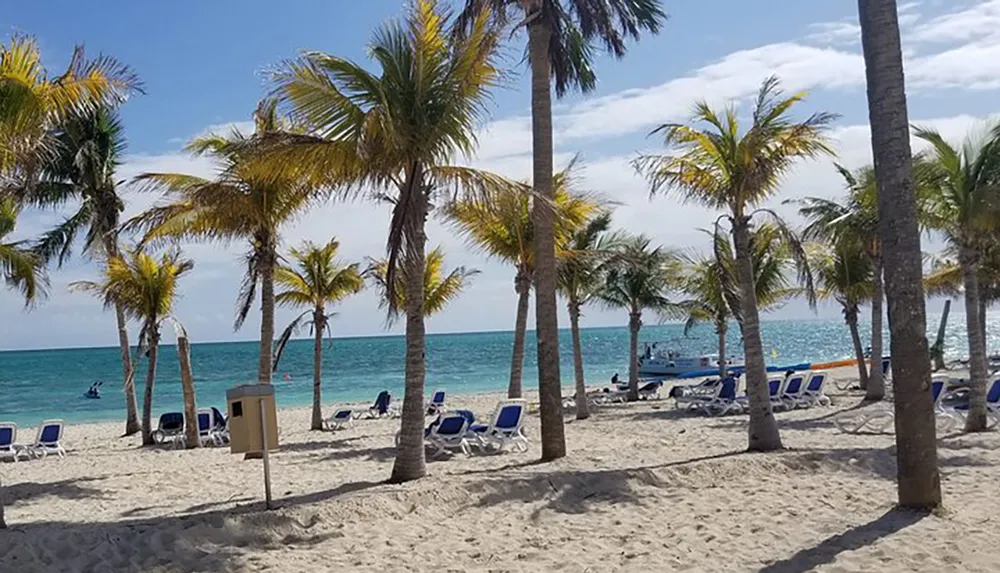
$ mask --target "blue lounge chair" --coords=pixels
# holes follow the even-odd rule
[[[811,372],[793,374],[786,379],[780,399],[781,405],[786,409],[790,410],[795,408],[799,405],[806,387],[806,380],[811,376]]]
[[[426,407],[426,412],[428,416],[439,414],[444,411],[446,394],[444,390],[439,389],[433,393],[431,400],[428,403]]]
[[[700,405],[709,400],[714,400],[718,395],[722,388],[721,381],[715,377],[711,379],[707,379],[696,385],[676,386],[671,389],[671,395],[675,400],[675,407],[679,409],[683,408],[688,409],[699,409]]]
[[[719,416],[731,413],[738,413],[744,411],[744,406],[737,397],[737,379],[732,376],[727,376],[722,382],[720,389],[715,398],[700,405],[699,410],[711,416]]]
[[[17,424],[13,423],[0,423],[0,459],[10,457],[14,462],[18,461],[22,453],[27,454],[22,446],[16,445],[17,431]]]
[[[369,410],[369,418],[377,418],[387,416],[393,416],[395,412],[391,408],[391,395],[388,391],[382,390],[377,396],[375,401]]]
[[[61,458],[65,456],[65,451],[60,442],[63,435],[65,424],[63,420],[60,419],[44,420],[39,427],[36,437],[35,443],[25,449],[34,457],[43,458],[52,453],[57,455]]]
[[[1000,376],[991,382],[987,389],[986,403],[988,415],[992,418],[991,426],[996,425],[1000,420]],[[968,401],[954,406],[951,410],[964,420],[968,413],[969,407]]]
[[[882,403],[861,413],[846,412],[835,418],[835,423],[842,432],[855,434],[863,431],[874,432],[881,432],[885,431],[894,424],[894,408],[888,404]],[[947,432],[953,425],[955,420],[951,413],[941,406],[950,378],[946,376],[934,376],[931,383],[932,397],[938,427],[941,433]]]
[[[469,429],[476,439],[472,443],[482,450],[494,449],[502,452],[509,444],[515,450],[522,453],[528,450],[529,442],[523,431],[523,424],[528,404],[522,398],[499,401],[488,425],[471,425]]]
[[[183,435],[184,429],[184,418],[183,413],[177,412],[171,412],[160,415],[157,430],[153,431],[152,436],[154,442],[160,444],[172,441]]]
[[[821,372],[811,372],[808,378],[808,382],[798,403],[799,406],[808,408],[814,406],[826,406],[831,404],[831,399],[824,394],[824,387],[828,377],[828,373],[819,371]]]
[[[434,456],[445,453],[450,449],[457,448],[467,455],[472,454],[469,441],[470,435],[469,430],[470,422],[467,413],[456,411],[447,411],[440,414],[436,424],[431,425],[425,434],[425,442],[435,448]]]
[[[353,425],[353,413],[351,409],[340,409],[335,412],[333,416],[324,421],[324,428],[331,431],[345,429]]]

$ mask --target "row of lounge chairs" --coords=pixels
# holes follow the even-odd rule
[[[38,428],[35,440],[31,445],[20,445],[16,443],[18,428],[17,424],[10,422],[0,423],[0,459],[12,459],[15,463],[23,456],[26,460],[43,458],[50,454],[54,454],[61,458],[65,456],[65,449],[60,445],[66,423],[62,420],[55,419],[43,421]]]
[[[215,407],[198,409],[197,414],[200,446],[222,446],[229,443],[229,436],[228,419]],[[186,444],[184,414],[180,412],[169,412],[160,416],[157,429],[152,432],[153,441],[158,444],[167,444],[176,448],[183,448]]]
[[[737,395],[737,379],[731,376],[721,380],[711,379],[674,393],[676,408],[713,416],[745,413],[749,406],[747,395]],[[787,410],[830,405],[831,401],[823,392],[828,378],[828,373],[821,371],[807,371],[794,373],[788,376],[773,376],[768,379],[769,399],[774,410]]]
[[[400,410],[392,405],[391,394],[387,391],[383,391],[378,394],[374,403],[368,410],[367,415],[368,419],[384,418],[382,417],[396,418],[401,415]],[[333,431],[347,428],[352,426],[354,421],[365,415],[361,412],[357,412],[350,408],[342,408],[335,411],[333,415],[324,421],[324,429]],[[431,399],[425,403],[425,408],[428,415],[437,414],[444,410],[444,406],[446,394],[444,390],[437,390],[433,394]]]
[[[587,393],[588,404],[592,406],[597,406],[627,402],[628,394],[628,384],[619,384],[613,389],[607,389],[594,391]],[[638,389],[638,398],[641,400],[659,400],[661,397],[661,392],[663,385],[663,381],[649,381],[641,383]],[[563,396],[563,405],[564,409],[576,408],[576,395]]]
[[[522,399],[501,400],[495,408],[488,424],[476,424],[472,413],[467,410],[447,410],[440,412],[437,418],[425,431],[425,443],[435,449],[434,455],[441,455],[453,449],[457,449],[470,456],[474,450],[484,453],[500,453],[509,447],[514,451],[522,453],[528,451],[529,441],[522,430],[528,403]]]

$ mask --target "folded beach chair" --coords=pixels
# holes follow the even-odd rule
[[[345,429],[353,425],[353,413],[351,409],[340,409],[335,412],[334,415],[324,421],[324,428],[331,431]]]
[[[827,372],[817,371],[809,374],[807,383],[798,402],[798,406],[808,408],[814,406],[826,406],[831,404],[831,399],[824,394],[824,387],[828,376]]]
[[[524,453],[528,450],[529,442],[523,431],[523,424],[528,404],[522,398],[499,401],[488,425],[471,425],[469,429],[475,440],[471,442],[482,450],[494,449],[501,452],[509,445],[516,451]]]
[[[445,407],[445,399],[446,395],[445,390],[440,390],[435,391],[431,399],[426,406],[426,411],[428,416],[438,414],[444,411]]]
[[[160,415],[157,430],[152,432],[152,437],[155,443],[162,444],[182,436],[184,431],[184,420],[183,413],[177,412],[171,412]]]
[[[50,453],[56,454],[61,458],[65,456],[65,451],[60,442],[63,434],[65,423],[60,419],[44,420],[38,429],[35,442],[26,449],[33,457],[44,458]]]
[[[875,433],[886,431],[894,425],[894,410],[891,404],[882,403],[875,407],[859,413],[846,412],[834,419],[835,423],[842,432],[856,434],[864,431]],[[946,376],[933,376],[931,384],[932,396],[937,423],[941,432],[946,432],[955,424],[955,418],[947,411],[941,407],[942,399],[945,395],[950,378]]]
[[[17,424],[13,423],[0,423],[0,459],[7,458],[11,458],[14,462],[18,461],[22,453],[27,457],[27,452],[24,451],[24,447],[15,444],[17,435]]]
[[[470,436],[469,427],[470,423],[468,417],[465,413],[456,411],[447,411],[440,414],[437,423],[431,425],[425,433],[425,443],[435,447],[434,455],[439,455],[445,453],[450,449],[457,448],[467,455],[472,454],[469,441]]]
[[[800,403],[800,401],[803,397],[806,386],[806,380],[811,376],[811,372],[808,371],[803,373],[796,373],[791,375],[785,380],[783,390],[780,397],[780,403],[786,409],[790,410],[796,408]]]

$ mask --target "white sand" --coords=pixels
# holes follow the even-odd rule
[[[280,416],[282,449],[271,457],[278,510],[262,512],[261,461],[247,461],[220,448],[181,451],[140,449],[136,438],[119,439],[121,423],[71,426],[66,435],[67,458],[2,464],[9,529],[0,533],[0,573],[65,572],[396,571],[804,571],[1000,571],[1000,452],[1000,434],[944,436],[939,450],[946,509],[923,520],[892,509],[896,496],[892,435],[842,435],[833,426],[832,413],[857,404],[854,396],[835,396],[836,406],[778,414],[787,452],[747,455],[745,417],[705,418],[680,414],[668,400],[602,408],[588,421],[567,423],[568,458],[545,465],[532,464],[540,455],[537,417],[530,417],[527,431],[534,444],[528,453],[452,458],[429,463],[427,478],[406,485],[383,485],[391,469],[396,420],[359,421],[353,429],[337,432],[308,432],[308,410],[283,411]],[[457,397],[454,403],[488,416],[497,396]]]

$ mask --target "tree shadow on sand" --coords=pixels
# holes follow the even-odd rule
[[[4,485],[0,493],[3,497],[4,503],[8,505],[13,505],[30,502],[35,499],[45,497],[57,497],[62,499],[71,500],[106,497],[107,491],[80,484],[87,482],[95,481],[100,478],[77,478],[43,483],[30,482],[12,483],[8,480],[4,480]]]
[[[832,536],[824,540],[817,545],[800,551],[789,558],[761,568],[757,573],[803,573],[814,570],[821,565],[832,563],[839,554],[860,549],[898,532],[918,522],[928,515],[928,513],[894,508],[875,520],[850,529],[843,533]]]

